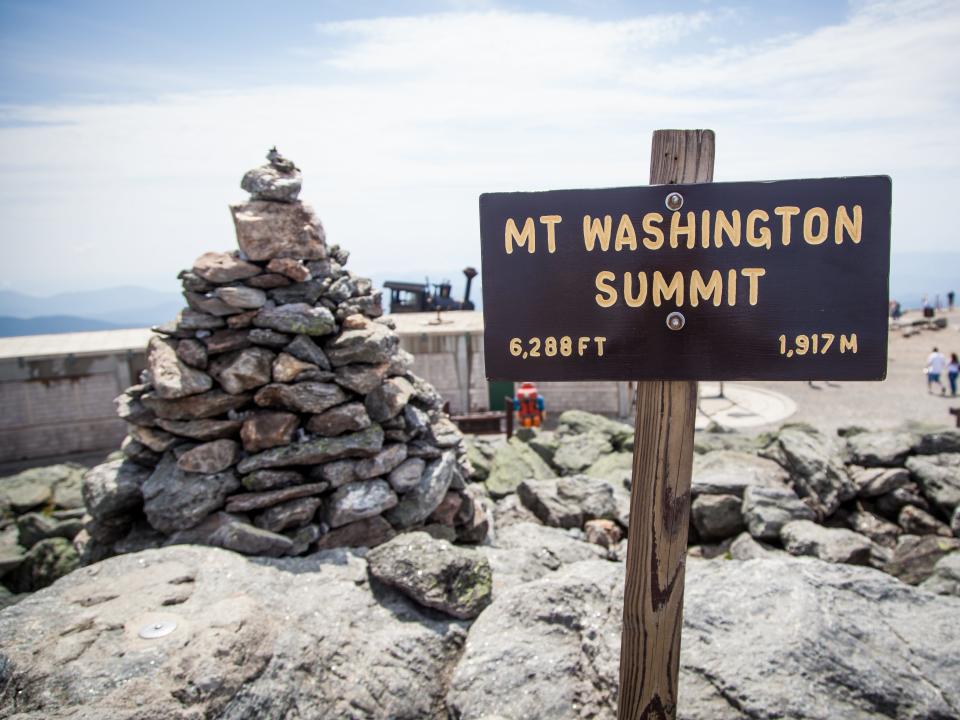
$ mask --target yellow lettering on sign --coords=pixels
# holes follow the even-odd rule
[[[681,223],[681,213],[675,212],[671,215],[670,236],[669,244],[671,248],[677,248],[679,236],[686,236],[686,248],[694,248],[696,240],[696,228],[695,215],[692,211],[686,213],[686,223]]]
[[[781,217],[781,241],[784,246],[789,246],[791,239],[791,218],[799,214],[800,208],[796,206],[779,206],[774,209],[774,214]]]
[[[843,232],[846,231],[853,243],[857,244],[861,241],[862,225],[862,209],[860,205],[853,205],[853,219],[849,215],[846,206],[839,206],[837,210],[835,228],[835,243],[839,245],[843,239]]]
[[[544,215],[539,218],[541,223],[547,225],[547,241],[548,253],[554,253],[556,249],[555,230],[555,225],[561,222],[562,219],[560,215]]]
[[[662,272],[658,270],[653,272],[653,282],[652,299],[655,306],[659,308],[664,300],[673,298],[678,308],[683,306],[684,298],[684,278],[682,273],[678,271],[674,273],[672,280],[668,283],[665,279]]]
[[[811,245],[820,245],[826,240],[829,232],[828,221],[828,217],[826,211],[820,207],[815,207],[810,209],[805,213],[803,226],[804,240]],[[814,233],[814,221],[817,221],[817,229]]]
[[[759,278],[764,276],[766,272],[764,268],[743,268],[740,273],[749,279],[749,290],[748,301],[751,306],[755,306],[758,301],[758,282]]]
[[[601,307],[606,308],[613,306],[617,302],[618,296],[616,289],[609,284],[615,280],[615,274],[610,271],[600,271],[597,275],[595,281],[596,289],[601,292],[595,296],[597,304]]]
[[[602,251],[606,251],[609,249],[612,226],[612,219],[610,215],[605,215],[601,224],[600,218],[593,218],[589,215],[585,215],[583,219],[583,231],[585,248],[588,252],[592,252],[598,240]]]
[[[726,214],[721,209],[716,212],[714,227],[714,243],[717,248],[723,247],[723,235],[725,235],[733,247],[739,247],[741,239],[741,216],[738,210],[732,211],[730,220],[728,220]]]
[[[647,250],[658,250],[663,246],[665,238],[664,233],[658,225],[663,221],[663,216],[658,213],[648,213],[644,215],[642,223],[643,231],[648,234],[642,239],[642,243]]]
[[[522,231],[518,230],[517,225],[513,218],[508,218],[505,227],[505,251],[508,255],[513,253],[513,241],[518,246],[526,246],[529,253],[535,253],[535,228],[533,218],[528,217],[525,221],[524,226]]]
[[[707,283],[703,279],[699,270],[693,270],[691,274],[690,287],[690,304],[693,308],[698,306],[700,298],[706,300],[712,296],[712,304],[716,307],[720,306],[722,301],[722,276],[719,270],[713,270]]]
[[[624,272],[624,299],[626,304],[630,307],[634,308],[642,306],[646,300],[648,288],[647,276],[646,272],[641,271],[637,273],[638,281],[638,290],[636,295],[633,294],[633,277],[631,272]]]
[[[637,237],[633,223],[629,215],[623,214],[619,222],[617,232],[615,243],[615,250],[620,251],[627,247],[631,250],[637,250]]]
[[[756,209],[749,212],[747,218],[747,232],[746,239],[748,244],[753,247],[762,247],[767,249],[771,249],[771,232],[767,227],[763,226],[757,232],[757,225],[758,221],[765,222],[769,220],[769,215],[763,210]]]

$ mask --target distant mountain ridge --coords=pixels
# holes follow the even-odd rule
[[[119,286],[95,290],[67,292],[45,297],[7,290],[0,290],[0,336],[4,336],[86,331],[150,326],[172,320],[186,303],[178,292],[157,290],[135,286]],[[935,252],[931,253],[897,253],[891,257],[890,297],[900,302],[904,308],[918,308],[924,294],[934,303],[938,297],[944,306],[948,290],[960,291],[960,252]],[[460,270],[437,271],[434,267],[433,272],[403,270],[375,272],[371,276],[376,287],[381,287],[386,280],[423,282],[427,275],[433,283],[445,278],[452,281],[452,295],[458,299],[462,298],[465,281]],[[482,310],[482,275],[474,282],[470,298]],[[384,310],[389,309],[389,293],[384,294]]]
[[[94,318],[109,322],[130,322],[137,318],[162,312],[167,314],[176,313],[184,303],[179,293],[145,288],[137,286],[119,286],[95,290],[66,292],[48,296],[37,296],[10,290],[0,291],[0,316],[27,318],[44,316],[65,315]]]
[[[4,337],[83,332],[118,329],[129,327],[140,327],[140,323],[123,325],[87,318],[64,315],[55,315],[32,318],[18,318],[6,316],[0,316],[0,337]]]

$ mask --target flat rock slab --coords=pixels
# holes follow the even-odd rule
[[[32,720],[181,719],[186,717],[311,718],[445,718],[446,678],[462,647],[465,631],[462,623],[422,609],[389,587],[374,595],[368,585],[366,561],[348,551],[334,550],[307,558],[250,561],[232,552],[214,548],[180,546],[116,557],[76,572],[0,615],[0,663],[4,668],[0,705]],[[172,620],[177,626],[170,635],[147,641],[137,636],[140,629],[159,620]]]
[[[219,390],[211,390],[204,393],[183,398],[171,400],[161,398],[148,393],[143,395],[141,399],[142,403],[159,417],[172,420],[193,420],[211,418],[239,408],[246,404],[250,400],[250,396],[246,394],[233,395]]]
[[[244,512],[266,508],[291,500],[320,494],[329,488],[329,483],[321,482],[290,486],[286,488],[261,492],[242,493],[230,496],[227,500],[225,511],[229,513]]]
[[[383,430],[378,424],[362,431],[333,438],[319,438],[272,449],[247,457],[238,464],[238,471],[244,474],[263,469],[278,467],[301,465],[315,465],[346,457],[369,457],[380,451],[383,445]]]

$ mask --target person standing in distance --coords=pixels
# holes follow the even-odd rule
[[[927,381],[928,393],[933,393],[931,385],[935,383],[940,386],[941,395],[946,395],[946,389],[941,379],[942,374],[946,365],[946,360],[943,354],[939,352],[937,347],[934,347],[927,359],[925,369],[927,376]]]
[[[957,383],[958,375],[960,375],[960,360],[956,353],[951,353],[950,360],[947,366],[948,379],[952,396],[957,396]]]

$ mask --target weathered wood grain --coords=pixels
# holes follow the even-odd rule
[[[637,383],[635,442],[632,475],[632,490],[625,587],[618,706],[618,720],[676,719],[685,566],[697,393],[697,382],[680,381],[647,381]],[[653,135],[650,184],[668,184],[713,181],[714,135],[711,130],[658,130]]]

